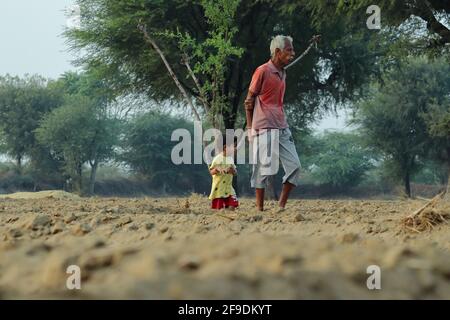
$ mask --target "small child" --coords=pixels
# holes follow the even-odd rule
[[[223,151],[214,158],[209,168],[212,176],[212,189],[209,197],[212,201],[211,208],[219,210],[225,208],[233,211],[239,204],[235,191],[232,185],[233,175],[236,175],[237,171],[233,160],[234,148],[232,144],[227,146],[225,142],[223,145]]]

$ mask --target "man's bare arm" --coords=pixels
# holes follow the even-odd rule
[[[249,91],[244,103],[246,113],[247,129],[249,129],[252,127],[253,113],[254,108],[255,100],[256,95],[253,92]]]

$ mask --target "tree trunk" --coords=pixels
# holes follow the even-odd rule
[[[446,187],[446,192],[443,198],[446,201],[450,202],[450,159],[447,165],[447,177],[448,175]]]
[[[17,163],[17,170],[16,170],[19,175],[23,174],[22,173],[22,156],[20,155],[18,155],[16,159]]]
[[[89,195],[92,196],[94,195],[95,190],[95,186],[96,174],[98,166],[98,162],[96,159],[93,163],[91,162],[90,161],[91,169],[89,184]]]
[[[78,164],[80,165],[77,165],[76,174],[76,180],[74,184],[75,188],[75,192],[81,195],[82,193],[82,164]]]
[[[411,192],[410,179],[410,175],[409,171],[405,174],[404,181],[405,192],[409,199],[410,197],[411,199]]]
[[[276,192],[274,179],[275,181],[275,176],[271,175],[273,176],[269,176],[267,180],[267,186],[265,192],[265,200],[278,200],[278,196]]]

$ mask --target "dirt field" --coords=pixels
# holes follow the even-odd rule
[[[450,227],[449,223],[436,226],[432,231],[418,234],[403,232],[399,227],[399,219],[423,205],[425,201],[352,201],[296,200],[289,203],[286,212],[275,213],[275,203],[270,203],[263,214],[254,211],[252,199],[241,199],[241,205],[234,220],[232,215],[211,213],[207,198],[195,194],[188,198],[144,198],[136,199],[98,198],[84,199],[58,192],[41,194],[36,200],[32,194],[25,195],[26,199],[0,198],[0,298],[53,298],[198,299],[312,299],[376,299],[385,298],[406,299],[427,298],[450,299]],[[81,269],[81,290],[68,290],[66,267],[77,264]],[[381,290],[368,290],[366,267],[377,264],[381,269]],[[450,213],[450,206],[440,205],[440,213]]]

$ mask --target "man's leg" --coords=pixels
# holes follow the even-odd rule
[[[264,142],[268,140],[266,136],[268,133],[266,132],[254,139],[253,138],[252,145],[253,169],[251,179],[251,187],[255,188],[256,206],[257,210],[262,211],[264,210],[264,199],[266,183],[268,176],[264,174],[264,165],[261,161],[260,155],[267,154],[267,143]]]
[[[280,143],[279,148],[280,158],[285,174],[283,181],[283,187],[282,192],[280,197],[279,206],[284,209],[291,191],[298,183],[300,170],[301,165],[291,133],[289,129],[285,129],[280,131]]]
[[[264,193],[265,189],[263,188],[257,188],[255,189],[256,195],[256,206],[258,211],[263,211],[264,209]]]
[[[285,208],[289,195],[291,191],[291,190],[296,186],[288,182],[287,182],[283,184],[283,186],[279,202],[279,206],[282,208]]]

